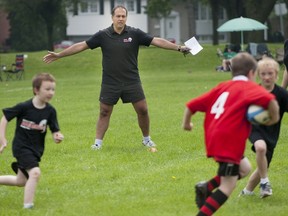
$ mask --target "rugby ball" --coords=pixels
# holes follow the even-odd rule
[[[268,110],[267,110],[260,106],[256,105],[250,105],[248,108],[247,113],[247,117],[248,121],[252,123],[253,124],[264,124],[270,120],[270,116],[269,115]]]

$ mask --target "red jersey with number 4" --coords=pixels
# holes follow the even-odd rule
[[[270,101],[276,97],[262,87],[242,76],[238,76],[229,81],[221,83],[210,91],[197,98],[193,99],[186,104],[192,113],[199,111],[201,112],[205,112],[205,119],[204,123],[205,135],[206,151],[207,157],[213,157],[216,161],[223,162],[229,162],[239,164],[244,154],[245,145],[251,129],[251,124],[247,121],[246,114],[248,107],[252,104],[259,105],[265,108],[267,108]]]

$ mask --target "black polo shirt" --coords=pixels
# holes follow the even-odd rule
[[[144,32],[139,29],[134,28],[129,26],[126,26],[121,34],[116,33],[113,28],[113,24],[111,26],[105,29],[98,32],[91,37],[86,42],[90,49],[94,49],[101,46],[102,52],[102,65],[103,69],[102,78],[102,83],[112,85],[119,85],[119,86],[135,84],[140,82],[140,78],[138,70],[138,58],[139,46],[141,45],[150,46],[153,37]]]

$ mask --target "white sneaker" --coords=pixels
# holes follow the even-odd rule
[[[260,198],[264,198],[272,195],[272,190],[271,186],[269,182],[264,183],[266,184],[260,184]]]
[[[97,144],[93,144],[91,147],[92,150],[97,150],[101,149],[102,145]]]
[[[252,196],[256,194],[252,191],[248,191],[243,189],[238,196],[238,197],[245,196]]]
[[[142,143],[143,145],[150,148],[151,147],[156,147],[156,144],[151,140],[150,140],[147,142],[146,143],[143,139]]]

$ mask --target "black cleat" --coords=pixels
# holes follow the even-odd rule
[[[199,209],[204,205],[206,199],[210,196],[211,192],[208,191],[208,183],[205,181],[203,181],[198,183],[195,185],[196,201],[195,199],[196,203],[196,204]]]

